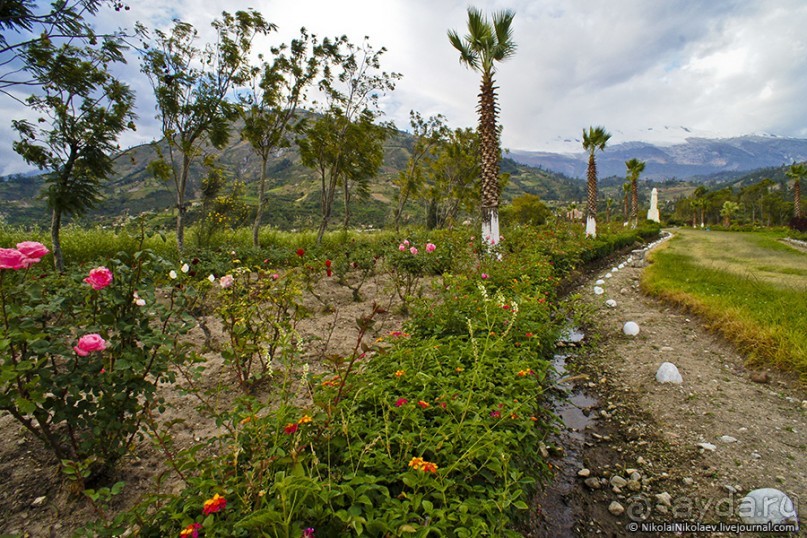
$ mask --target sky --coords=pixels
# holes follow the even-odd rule
[[[495,65],[503,148],[514,150],[581,152],[581,130],[602,124],[612,135],[610,145],[634,140],[669,145],[693,136],[720,138],[762,133],[807,139],[807,7],[805,0],[478,0],[472,5],[487,13],[503,9],[514,10],[515,56]],[[222,2],[218,0],[129,0],[129,11],[102,11],[94,21],[97,29],[132,27],[137,20],[151,28],[167,28],[175,17],[195,25],[203,41],[211,37],[210,23],[225,8],[231,11],[253,7],[278,27],[278,31],[257,44],[259,51],[294,38],[302,26],[321,37],[344,35],[357,44],[366,36],[375,48],[386,47],[381,69],[403,74],[394,92],[382,97],[383,118],[406,130],[411,109],[425,116],[443,114],[451,127],[475,127],[479,74],[459,63],[459,55],[445,37],[449,28],[465,35],[468,2],[451,0],[260,0]],[[138,131],[121,136],[121,147],[148,142],[159,136],[151,89],[134,55],[119,74],[136,91],[138,102]],[[0,175],[28,169],[10,147],[15,137],[10,120],[25,117],[25,110],[10,98],[0,95]]]

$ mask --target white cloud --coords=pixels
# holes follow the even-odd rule
[[[485,12],[509,7],[516,12],[514,37],[519,47],[514,57],[498,66],[497,77],[504,147],[519,149],[581,148],[576,139],[584,127],[601,124],[614,134],[613,142],[640,140],[674,142],[691,135],[727,137],[762,131],[788,136],[807,137],[807,110],[801,104],[807,91],[807,42],[801,29],[807,26],[807,4],[800,0],[752,0],[649,2],[642,0],[612,0],[604,3],[585,0],[485,0],[474,3]],[[474,126],[479,75],[461,65],[445,34],[449,28],[465,32],[467,3],[453,0],[341,0],[255,1],[236,5],[206,0],[175,0],[168,9],[161,0],[140,0],[127,12],[110,12],[99,18],[98,27],[131,26],[134,20],[164,27],[176,16],[193,23],[205,40],[210,38],[209,22],[223,9],[236,10],[252,5],[280,28],[268,42],[288,41],[304,26],[321,37],[346,34],[354,43],[369,35],[372,45],[389,49],[382,60],[383,69],[404,74],[395,92],[383,100],[388,118],[404,129],[410,108],[427,115],[443,113],[454,127]],[[139,96],[139,130],[122,138],[123,145],[146,142],[157,135],[150,89],[135,60],[123,72]],[[14,168],[6,127],[20,109],[0,100],[0,133],[7,142],[0,149],[4,170]]]

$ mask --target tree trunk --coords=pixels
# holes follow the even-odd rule
[[[350,199],[349,182],[347,178],[344,178],[344,214],[343,227],[346,231],[348,229],[350,218]]]
[[[802,217],[801,204],[800,182],[798,178],[794,182],[794,188],[793,186],[794,194],[794,215],[797,219]]]
[[[632,201],[631,206],[631,217],[632,227],[635,228],[638,226],[638,183],[636,179],[631,179],[631,197]]]
[[[252,231],[252,239],[253,247],[258,248],[260,247],[259,240],[259,233],[261,225],[265,194],[266,172],[268,160],[268,155],[262,155],[262,161],[261,174],[259,183],[257,209]]]
[[[60,273],[64,273],[64,265],[63,256],[60,239],[61,219],[61,210],[55,208],[52,210],[51,235],[52,247],[55,270]]]
[[[321,170],[322,185],[321,202],[322,218],[318,232],[317,239],[317,244],[321,244],[330,219],[336,187],[337,179],[337,172],[333,169],[328,172]],[[328,181],[326,186],[326,177]]]
[[[593,152],[589,156],[587,175],[587,197],[586,220],[586,237],[596,237],[596,213],[597,191],[597,175],[595,158]]]
[[[496,97],[492,73],[483,72],[479,98],[479,126],[478,131],[480,142],[481,164],[481,201],[482,223],[482,238],[490,246],[498,244],[499,240],[498,208],[499,202],[499,146],[498,133],[496,125]]]
[[[184,249],[185,215],[186,209],[185,198],[191,158],[183,151],[182,166],[180,180],[177,190],[177,208],[176,231],[178,252],[181,254]]]

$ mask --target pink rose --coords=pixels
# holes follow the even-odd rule
[[[88,277],[82,280],[87,283],[95,290],[100,290],[110,285],[113,279],[112,273],[107,267],[101,266],[91,270]]]
[[[412,246],[409,250],[412,255],[416,255],[418,254],[418,250],[416,247]]]
[[[37,260],[37,261],[50,252],[44,245],[38,242],[29,241],[17,243],[17,250],[22,253],[25,257]]]
[[[28,267],[27,258],[23,253],[15,249],[0,248],[0,269],[6,269],[19,270]]]
[[[426,251],[429,253],[434,252],[432,251],[436,250],[436,245],[432,243],[427,243],[426,247]]]
[[[222,277],[221,277],[219,283],[221,287],[225,289],[229,288],[233,285],[234,281],[234,279],[232,275],[226,275]]]
[[[486,279],[490,277],[489,276],[487,273],[482,273],[481,276],[482,279]]]
[[[86,357],[89,353],[106,349],[106,342],[99,334],[88,334],[79,338],[77,345],[73,347],[74,350],[79,356]]]
[[[406,247],[403,243],[398,245],[400,246],[398,247],[399,251],[404,252],[406,249]]]

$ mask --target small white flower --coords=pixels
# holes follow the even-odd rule
[[[172,279],[176,279],[178,275],[177,275],[176,271],[172,270],[169,273],[169,277]]]
[[[181,271],[184,273],[188,273],[190,268],[188,264],[186,263],[181,266]]]
[[[135,303],[136,305],[141,307],[146,305],[146,301],[144,299],[140,298],[139,298],[135,300]]]
[[[211,274],[206,278],[212,283],[214,283],[216,279],[214,275],[212,274]]]

